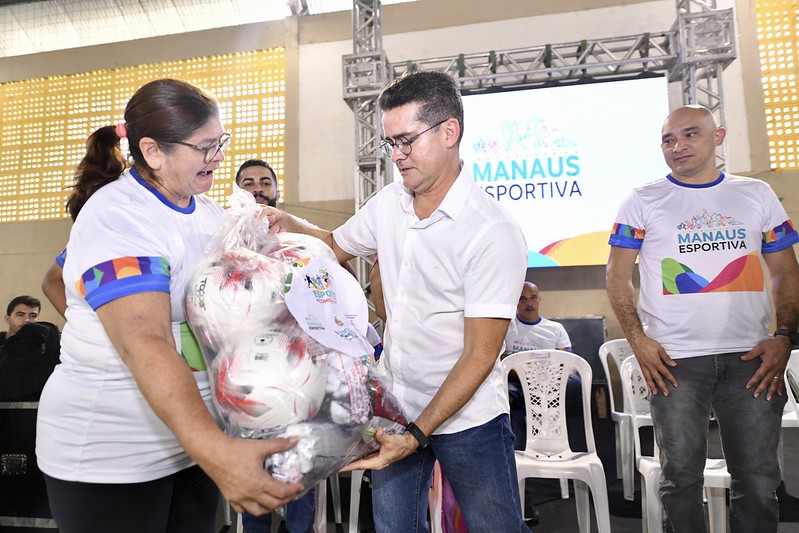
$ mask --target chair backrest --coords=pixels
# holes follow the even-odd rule
[[[620,380],[620,370],[622,362],[628,358],[634,355],[632,349],[627,340],[622,338],[608,341],[601,345],[599,349],[599,357],[606,376],[609,391],[611,411],[618,412],[624,412],[623,397],[623,389],[620,390],[621,396],[617,395],[616,390],[619,390]],[[616,399],[622,400],[618,409]],[[613,368],[609,363],[609,359],[613,361]],[[615,375],[613,372],[615,366]]]
[[[584,425],[587,449],[594,453],[596,449],[591,419],[591,396],[592,374],[590,364],[580,356],[572,353],[556,350],[533,350],[519,352],[507,357],[501,362],[505,383],[511,370],[516,373],[521,383],[526,407],[527,425],[526,423],[527,441],[525,452],[537,458],[557,458],[573,453],[569,447],[566,419],[565,401],[568,378],[573,369],[579,374],[581,381]]]
[[[785,382],[788,401],[788,404],[793,406],[798,418],[799,416],[799,404],[797,400],[799,397],[799,348],[791,352],[787,367],[785,373]]]
[[[621,363],[620,371],[625,405],[624,410],[631,415],[636,459],[642,456],[640,433],[640,428],[652,425],[649,400],[649,388],[645,381],[639,365],[635,357],[629,357]],[[658,457],[657,441],[655,443],[654,457]]]

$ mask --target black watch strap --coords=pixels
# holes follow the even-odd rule
[[[430,445],[432,441],[432,437],[427,437],[424,433],[415,423],[411,422],[406,427],[406,431],[410,433],[419,443],[417,450],[422,450],[426,448]]]
[[[799,346],[799,332],[786,329],[777,329],[773,335],[774,337],[778,336],[783,336],[788,337],[794,347]]]

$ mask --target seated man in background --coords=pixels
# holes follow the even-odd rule
[[[5,319],[8,328],[6,332],[0,332],[0,347],[6,342],[6,340],[18,332],[23,325],[37,322],[41,306],[39,299],[26,295],[22,295],[14,298],[8,303]]]
[[[45,383],[59,361],[60,349],[59,331],[56,326],[47,322],[38,323],[41,305],[39,300],[27,295],[14,297],[8,305],[5,319],[9,329],[5,332],[0,332],[0,401],[38,401]]]
[[[515,320],[511,322],[505,340],[505,356],[522,351],[545,349],[554,349],[572,352],[571,342],[568,334],[562,324],[542,317],[539,312],[541,297],[539,289],[534,283],[524,282],[520,296]],[[516,450],[524,449],[526,441],[524,400],[518,380],[510,380],[509,388],[511,407],[511,424],[516,438],[514,442]],[[582,415],[581,382],[579,375],[571,374],[567,386],[567,417],[578,417]]]
[[[519,300],[516,318],[512,321],[505,339],[505,353],[509,354],[521,351],[543,349],[556,349],[571,352],[571,341],[564,327],[559,323],[542,317],[539,313],[539,308],[541,299],[539,287],[531,282],[524,282]]]
[[[539,288],[533,283],[525,281],[523,285],[517,308],[516,318],[511,322],[505,338],[505,356],[521,351],[545,349],[555,349],[570,352],[572,351],[570,338],[562,324],[542,317],[539,312],[541,298]],[[513,446],[517,450],[524,450],[526,445],[526,421],[525,404],[520,382],[516,374],[511,374],[508,385],[509,389],[510,413],[511,426],[515,437]],[[580,416],[582,412],[581,379],[575,374],[571,374],[567,386],[567,416]],[[525,517],[535,525],[538,521],[539,514],[532,504],[532,498],[525,497]]]

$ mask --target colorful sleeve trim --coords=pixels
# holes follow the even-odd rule
[[[56,256],[55,261],[62,269],[64,267],[67,255],[67,249],[65,248],[61,253]]]
[[[772,253],[780,251],[789,247],[799,242],[799,233],[795,230],[790,218],[776,227],[763,233],[762,253]]]
[[[123,257],[101,263],[87,270],[76,283],[79,292],[95,310],[106,303],[124,296],[145,292],[169,292],[170,268],[165,258],[161,257]]]
[[[640,249],[645,235],[645,231],[632,226],[619,223],[615,223],[609,239],[609,245],[634,249]]]

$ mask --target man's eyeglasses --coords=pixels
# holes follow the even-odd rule
[[[408,138],[400,137],[394,141],[390,139],[385,139],[380,142],[379,147],[387,157],[392,157],[395,148],[405,155],[409,155],[412,150],[412,143],[416,141],[420,136],[447,121],[448,118],[440,121],[426,129]]]
[[[210,163],[219,152],[227,149],[231,141],[232,133],[224,132],[215,144],[205,147],[179,141],[172,142],[171,144],[178,144],[192,148],[198,151],[204,152],[204,161],[206,164]]]

